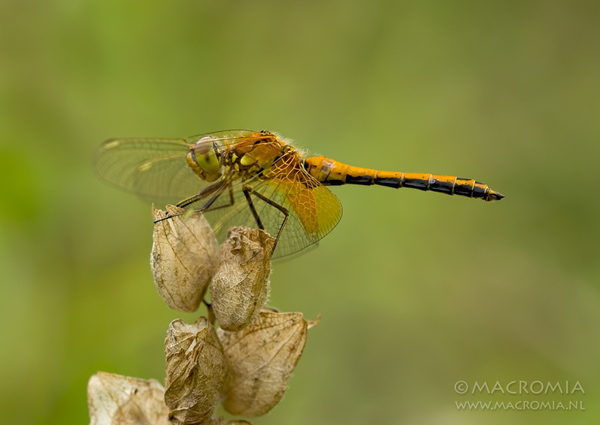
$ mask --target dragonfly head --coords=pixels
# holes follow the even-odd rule
[[[221,177],[221,163],[219,153],[213,139],[209,137],[204,137],[195,144],[190,147],[190,151],[187,156],[187,162],[191,169],[204,180],[211,183]]]

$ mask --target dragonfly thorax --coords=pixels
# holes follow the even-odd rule
[[[219,153],[213,138],[208,137],[204,137],[195,144],[190,146],[190,150],[186,158],[188,166],[200,177],[207,182],[211,182],[215,181],[221,177],[221,163]]]

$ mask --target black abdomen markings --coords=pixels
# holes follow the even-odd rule
[[[311,175],[325,185],[341,185],[345,184],[366,185],[378,185],[395,188],[407,187],[425,191],[431,191],[453,195],[457,195],[482,199],[489,201],[502,199],[504,196],[492,190],[486,185],[471,179],[459,178],[452,176],[436,175],[424,173],[413,173],[389,172],[350,166],[331,159],[321,156],[304,159],[304,166]]]

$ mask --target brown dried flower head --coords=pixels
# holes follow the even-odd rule
[[[166,350],[166,358],[165,401],[170,410],[170,417],[172,424],[203,424],[209,420],[220,397],[226,373],[226,364],[222,347],[213,327],[204,317],[200,317],[195,323],[190,325],[178,319],[171,322],[165,342]]]
[[[250,325],[237,332],[230,332],[219,328],[218,334],[224,349],[229,369],[224,389],[224,406],[227,411],[237,416],[254,417],[263,415],[272,409],[282,398],[287,388],[290,377],[299,359],[305,344],[308,329],[318,323],[306,321],[300,313],[280,313],[269,311],[262,311]]]
[[[212,298],[212,308],[221,328],[230,331],[234,331],[242,329],[249,324],[258,314],[268,298],[269,290],[269,277],[271,270],[270,262],[274,239],[262,230],[243,227],[235,227],[230,230],[228,239],[222,245],[219,252],[219,263],[215,271],[210,287]]]
[[[172,215],[171,218],[157,222],[154,227],[151,260],[151,267],[155,284],[161,296],[170,307],[177,310],[188,312],[192,312],[196,310],[202,300],[214,269],[214,261],[218,248],[218,244],[210,226],[202,214],[198,212],[194,212],[188,217],[181,208],[167,205],[167,212],[153,208],[153,216],[155,221]]]
[[[99,372],[90,378],[88,385],[88,405],[92,425],[170,425],[168,418],[168,409],[164,401],[164,389],[156,380],[146,380],[118,375],[104,372]]]

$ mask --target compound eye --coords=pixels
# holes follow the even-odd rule
[[[196,144],[194,148],[194,151],[197,156],[207,155],[212,149],[214,152],[213,143],[213,139],[207,136],[199,140]]]
[[[198,165],[207,175],[207,179],[212,178],[217,179],[220,175],[220,163],[219,158],[215,149],[214,139],[208,137],[204,137],[197,142],[194,151],[195,158]]]

